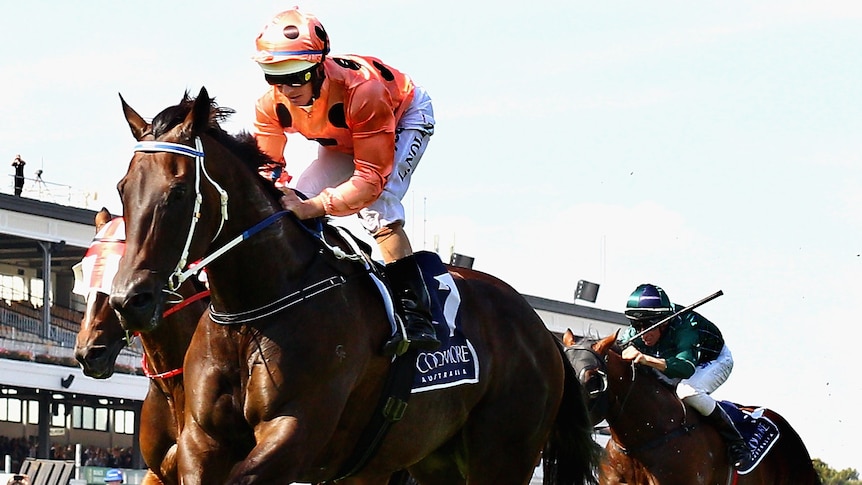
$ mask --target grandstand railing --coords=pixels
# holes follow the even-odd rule
[[[38,360],[35,356],[48,356],[59,360],[74,359],[74,347],[80,322],[73,322],[67,319],[53,315],[52,322],[48,327],[48,335],[43,335],[44,329],[41,318],[37,318],[38,310],[13,302],[12,306],[0,301],[0,349],[29,356],[28,360]],[[132,343],[121,351],[116,361],[118,365],[133,369],[139,368],[143,349],[139,341],[135,339]]]

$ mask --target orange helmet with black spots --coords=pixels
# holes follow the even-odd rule
[[[303,71],[321,62],[328,53],[330,48],[328,35],[320,21],[313,14],[305,13],[295,8],[278,13],[270,22],[265,25],[256,39],[257,52],[253,59],[259,64],[266,74],[277,75],[290,74]]]

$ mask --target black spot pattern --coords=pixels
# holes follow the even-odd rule
[[[284,37],[288,39],[295,39],[299,37],[299,28],[295,25],[289,25],[284,27],[283,32]]]
[[[328,119],[330,123],[334,126],[338,128],[348,128],[346,121],[345,112],[343,103],[337,103],[332,105],[328,113]]]
[[[387,67],[380,63],[376,61],[373,62],[374,67],[378,70],[383,78],[387,81],[393,81],[395,78],[393,74]]]
[[[356,62],[348,59],[334,57],[333,60],[341,67],[353,70],[360,70],[361,66]]]
[[[324,29],[320,26],[319,25],[315,25],[314,30],[315,28],[315,33],[319,39],[320,39],[325,42],[324,43],[328,44],[328,36]]]
[[[288,128],[292,126],[292,118],[287,107],[283,103],[279,103],[276,107],[276,112],[279,122],[283,128]]]
[[[325,146],[333,146],[337,145],[337,140],[330,138],[315,138],[314,140],[318,142],[320,145]]]

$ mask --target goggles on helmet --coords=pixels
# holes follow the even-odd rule
[[[630,323],[635,329],[639,331],[649,327],[657,323],[671,314],[666,311],[656,311],[653,309],[645,309],[629,308],[624,312]]]
[[[639,332],[651,327],[661,321],[664,317],[657,317],[657,318],[637,320],[630,319],[629,321],[631,326],[637,331]]]
[[[314,77],[314,70],[319,65],[315,64],[315,65],[305,70],[299,72],[286,74],[269,74],[265,73],[265,80],[271,85],[285,85],[293,87],[300,87],[312,81]]]

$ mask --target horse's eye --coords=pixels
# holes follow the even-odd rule
[[[170,191],[168,195],[168,201],[173,202],[180,201],[184,199],[188,191],[187,185],[183,183],[179,183],[171,186]]]

